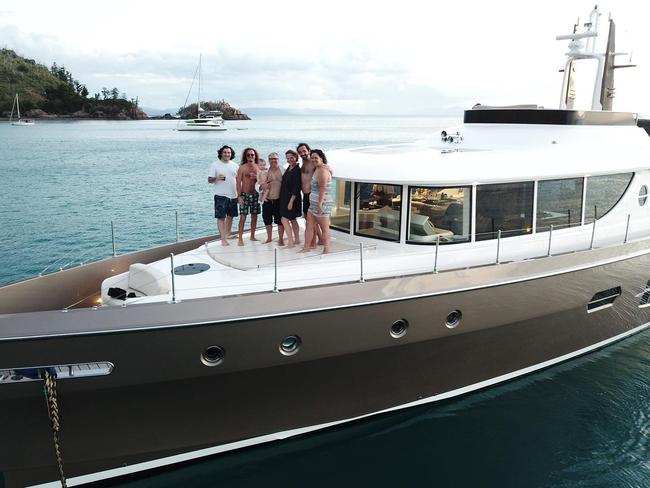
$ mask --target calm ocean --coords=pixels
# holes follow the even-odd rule
[[[561,487],[650,487],[650,330],[601,351],[508,384],[446,402],[406,410],[307,436],[229,454],[118,486],[131,487],[310,486]],[[118,255],[176,239],[175,215],[178,210],[181,240],[216,232],[206,170],[222,143],[235,147],[238,160],[244,147],[256,147],[264,156],[274,150],[282,153],[302,141],[325,150],[381,143],[397,143],[438,137],[440,128],[460,122],[454,118],[329,116],[280,117],[260,116],[251,121],[226,122],[229,130],[223,133],[175,132],[175,121],[109,121],[39,122],[33,127],[15,127],[0,122],[0,193],[3,199],[0,208],[0,285],[111,255],[111,225],[114,221]],[[396,164],[416,164],[396,158]]]

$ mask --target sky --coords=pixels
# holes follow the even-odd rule
[[[586,22],[596,0],[547,0],[543,2],[499,0],[365,1],[344,0],[310,1],[195,0],[191,2],[134,0],[103,2],[82,1],[0,0],[0,45],[45,65],[62,64],[93,93],[116,87],[130,98],[137,97],[141,106],[162,109],[183,107],[201,54],[203,99],[224,99],[236,107],[273,107],[296,110],[311,109],[331,110],[354,114],[452,114],[478,103],[486,105],[536,104],[555,109],[559,102],[563,68],[568,41],[555,41],[555,35],[571,33],[575,21]],[[650,113],[650,42],[642,37],[650,14],[650,1],[619,0],[599,4],[603,39],[610,12],[617,25],[617,52],[633,52],[632,61],[638,68],[616,70],[616,96],[613,109]],[[617,63],[629,63],[629,56],[620,56]],[[580,92],[589,99],[590,87]],[[197,99],[193,91],[189,104]]]

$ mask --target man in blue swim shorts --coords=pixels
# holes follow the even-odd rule
[[[232,222],[233,218],[238,216],[237,201],[237,175],[238,167],[232,160],[236,154],[230,146],[223,145],[218,151],[218,160],[212,163],[209,168],[208,177],[208,181],[213,187],[215,216],[220,237],[223,246],[229,246],[227,239],[232,230]]]

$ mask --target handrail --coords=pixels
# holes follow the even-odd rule
[[[643,236],[650,236],[650,218],[643,218],[632,221],[628,213],[625,222],[619,221],[596,225],[596,221],[586,225],[570,224],[550,225],[549,229],[533,234],[528,228],[496,230],[497,239],[479,239],[471,244],[481,251],[478,259],[466,261],[462,267],[469,268],[511,261],[514,251],[515,261],[551,256],[551,250],[555,249],[557,254],[567,253],[566,236],[575,234],[567,234],[560,231],[578,228],[582,229],[581,235],[586,237],[591,226],[590,240],[587,247],[571,246],[570,252],[581,250],[592,250],[598,245],[611,245],[617,243],[627,243],[634,237],[632,233],[635,229],[643,230]],[[396,271],[383,272],[372,269],[372,260],[370,270],[366,269],[364,258],[365,251],[378,246],[360,244],[359,248],[353,248],[333,252],[325,256],[320,255],[303,255],[280,263],[277,257],[277,248],[274,252],[273,262],[257,265],[258,270],[273,268],[273,290],[278,291],[281,284],[285,288],[299,286],[304,282],[313,283],[313,278],[284,280],[280,283],[279,269],[299,265],[307,260],[324,259],[330,266],[338,266],[344,263],[354,262],[353,253],[358,252],[359,273],[355,275],[344,272],[336,276],[335,282],[348,281],[364,282],[370,274],[374,278],[396,276]],[[441,246],[439,234],[435,242],[435,248],[426,247],[420,252],[411,252],[394,256],[398,260],[421,256],[434,261],[433,274],[443,270],[458,269],[457,251],[463,252],[467,247]],[[526,251],[525,258],[518,251],[521,247],[519,243],[513,248],[508,245],[509,237],[521,237],[522,232],[537,237]],[[421,264],[415,267],[400,268],[399,275],[424,273],[424,269]],[[247,285],[227,283],[222,286],[211,284],[208,288],[215,290],[222,288],[241,288]],[[206,251],[201,248],[195,251],[184,252],[181,256],[190,256],[194,255],[206,257]],[[491,262],[484,260],[491,245],[496,247],[496,259],[492,258]],[[169,271],[172,281],[172,301],[176,300],[179,291],[174,287],[173,268]],[[237,247],[232,253],[259,253],[259,249],[253,250]],[[64,308],[66,310],[89,299],[92,294]],[[130,300],[129,304],[140,302],[148,297],[140,296]],[[198,287],[193,289],[184,288],[180,290],[181,294],[207,287]],[[565,241],[565,247],[552,245],[558,241]],[[475,234],[479,236],[493,236],[495,232]],[[156,264],[150,263],[142,271]],[[223,276],[223,270],[214,272]],[[90,254],[93,250],[88,250],[83,256]],[[63,258],[59,258],[55,263],[60,263]],[[490,244],[490,240],[495,240],[495,244]],[[50,264],[41,274],[52,266]],[[269,246],[269,251],[275,248]],[[72,261],[63,266],[67,267]]]

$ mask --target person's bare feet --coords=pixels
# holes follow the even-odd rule
[[[249,240],[252,241],[258,241],[258,239],[253,236],[251,236]]]
[[[238,246],[244,246],[244,244],[243,240],[240,239],[238,242]]]
[[[222,240],[221,245],[223,246],[227,246],[231,245],[226,241],[228,240]]]
[[[278,243],[278,247],[282,247],[286,245],[285,244],[283,241],[279,241]]]
[[[300,250],[299,253],[305,253],[309,252],[313,250],[313,248],[304,248]]]
[[[323,250],[322,254],[329,254],[329,250],[326,246]]]
[[[273,241],[271,240],[273,239],[266,238],[268,239],[264,241],[263,244],[267,244]]]

